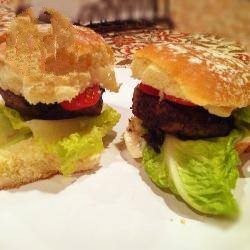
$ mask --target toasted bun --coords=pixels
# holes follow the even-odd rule
[[[126,146],[131,156],[136,159],[142,157],[142,149],[145,142],[143,138],[141,120],[136,117],[132,117],[129,121],[128,126],[123,136]]]
[[[158,45],[156,44],[147,46],[137,52],[132,63],[132,68],[133,76],[140,79],[145,83],[166,93],[192,102],[209,110],[209,112],[222,116],[229,116],[234,109],[244,107],[250,105],[250,80],[249,55],[236,43],[225,41],[224,39],[213,36],[201,35],[171,34],[164,44]]]
[[[0,167],[0,190],[3,189],[15,188],[20,186],[24,184],[30,183],[41,179],[45,179],[60,173],[59,170],[59,160],[54,156],[56,155],[46,153],[34,140],[35,139],[30,138],[8,147],[8,149],[1,149]],[[98,167],[100,155],[95,155],[94,157],[82,159],[82,160],[78,162],[75,172],[80,172],[85,171],[94,170]]]
[[[6,36],[5,42],[0,45],[0,87],[7,91],[7,89],[18,95],[24,96],[27,101],[32,104],[43,103],[49,104],[66,100],[70,100],[81,92],[86,88],[94,84],[99,83],[105,88],[114,91],[118,88],[116,83],[113,64],[114,64],[113,52],[105,43],[103,38],[90,29],[86,28],[77,28],[70,23],[70,21],[57,12],[52,10],[48,10],[51,17],[51,25],[44,29],[39,25],[36,24],[30,10],[28,10],[13,21],[9,31]]]

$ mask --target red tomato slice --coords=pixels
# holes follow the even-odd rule
[[[141,83],[139,85],[139,89],[143,92],[147,94],[155,96],[159,96],[159,90],[156,89],[148,85]]]
[[[86,89],[83,93],[81,93],[70,101],[64,101],[61,103],[60,104],[64,110],[73,111],[79,110],[93,106],[98,102],[101,96],[101,91],[99,86],[98,85],[94,85],[94,86],[87,88]]]
[[[172,102],[174,102],[182,105],[189,106],[198,106],[194,104],[193,103],[183,99],[179,98],[169,95],[164,94],[164,98]]]
[[[167,100],[183,105],[188,106],[197,106],[191,102],[190,102],[186,100],[169,95],[164,94],[164,98]],[[143,92],[147,94],[155,96],[159,96],[159,90],[156,89],[148,85],[141,83],[139,85],[139,89]]]

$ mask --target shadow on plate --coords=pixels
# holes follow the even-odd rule
[[[87,178],[90,175],[94,174],[100,167],[99,166],[95,168],[96,169],[86,171],[79,173],[77,173],[69,177],[66,177],[58,174],[53,176],[50,178],[44,180],[40,180],[29,184],[27,184],[15,189],[7,190],[11,193],[24,192],[34,191],[34,190],[46,193],[54,194],[58,194],[64,190],[79,179],[81,177]]]
[[[117,132],[116,132],[112,130],[112,131],[109,132],[103,139],[104,148],[106,148],[113,142],[117,135]]]
[[[155,194],[163,199],[168,208],[172,209],[171,210],[182,218],[199,221],[200,222],[209,224],[213,225],[222,229],[228,229],[235,224],[235,220],[231,220],[226,218],[212,216],[208,216],[200,213],[195,210],[187,205],[182,199],[174,195],[168,190],[162,190],[155,185],[150,179],[144,169],[141,165],[140,161],[138,161],[132,158],[126,148],[125,144],[122,139],[119,143],[115,144],[120,151],[121,156],[128,164],[136,167],[139,171],[140,175],[142,179],[150,188],[153,192]],[[236,194],[238,199],[236,200],[240,201],[244,193],[243,190],[244,185],[238,185]]]

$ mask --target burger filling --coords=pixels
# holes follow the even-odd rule
[[[144,136],[147,142],[158,152],[164,141],[165,133],[173,134],[182,139],[197,139],[214,137],[227,136],[233,128],[233,118],[231,117],[225,118],[210,114],[207,110],[188,101],[171,96],[165,95],[160,97],[158,90],[143,84],[139,84],[135,89],[133,99],[132,113],[142,120],[142,126],[147,129],[147,133]]]
[[[29,104],[23,96],[16,95],[12,92],[8,90],[4,90],[0,88],[0,94],[3,98],[7,107],[17,110],[22,116],[28,119],[56,120],[74,118],[80,116],[95,116],[100,115],[103,105],[102,95],[105,90],[96,85],[88,88],[70,101],[65,101],[61,103],[49,104],[37,103],[39,104],[33,105]]]

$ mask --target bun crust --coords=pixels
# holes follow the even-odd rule
[[[41,147],[36,143],[34,139],[30,138],[20,142],[8,148],[8,150],[1,149],[0,170],[0,189],[6,189],[15,188],[28,183],[34,182],[38,180],[45,179],[52,177],[53,175],[60,174],[59,169],[60,164],[57,158],[52,154],[45,153]],[[78,162],[75,173],[86,171],[95,170],[99,166],[100,155],[95,155],[95,157],[84,159]]]
[[[224,108],[226,113],[231,113],[232,109],[243,107],[250,105],[250,76],[249,55],[238,44],[213,36],[204,35],[170,34],[165,43],[160,45],[155,44],[147,46],[140,50],[135,54],[132,66],[133,75],[148,84],[162,91],[190,101],[198,105],[209,108],[218,107]]]
[[[0,87],[11,91],[18,95],[22,95],[30,104],[44,103],[48,104],[72,99],[86,88],[96,83],[100,83],[105,88],[114,91],[118,88],[116,83],[114,71],[114,59],[112,50],[105,43],[102,37],[90,29],[86,28],[77,28],[71,24],[69,20],[57,12],[52,10],[48,10],[51,18],[51,25],[44,27],[35,23],[30,10],[29,10],[14,20],[6,37],[5,42],[0,45]]]

